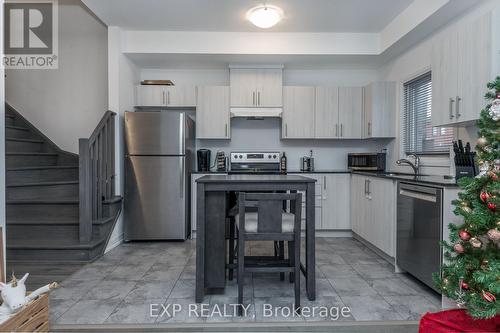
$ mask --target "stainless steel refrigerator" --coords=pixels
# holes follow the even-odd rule
[[[125,112],[125,139],[126,143],[125,170],[124,226],[125,240],[184,240],[188,237],[190,230],[190,175],[194,167],[195,133],[194,122],[186,112],[168,111],[158,112]]]

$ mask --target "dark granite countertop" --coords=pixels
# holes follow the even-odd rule
[[[336,174],[351,173],[351,171],[347,169],[319,169],[311,171],[293,170],[287,170],[287,174]]]
[[[372,172],[354,171],[351,173],[356,174],[363,175],[382,178],[410,182],[414,183],[436,185],[446,187],[456,187],[457,185],[455,178],[450,178],[447,176],[423,175],[415,176],[411,174],[407,174],[394,172]]]
[[[276,183],[299,182],[306,183],[317,182],[314,179],[302,176],[296,175],[272,175],[240,174],[234,174],[230,175],[206,175],[196,180],[196,182],[201,183],[253,183],[257,182]]]
[[[358,171],[352,171],[344,169],[321,169],[312,171],[291,170],[287,170],[287,174],[290,178],[294,174],[300,174],[305,176],[308,174],[344,174],[349,173],[362,175],[382,178],[417,183],[421,183],[446,187],[455,187],[457,186],[455,178],[450,178],[446,176],[428,175],[422,175],[415,177],[414,175],[410,174],[386,171],[388,172]],[[253,179],[260,180],[264,177],[273,177],[286,176],[284,175],[252,174],[246,174],[234,175],[234,174],[230,176],[238,176],[240,177],[249,176]],[[192,174],[200,174],[225,176],[229,173],[226,171],[193,171]]]

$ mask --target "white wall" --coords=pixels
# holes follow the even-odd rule
[[[135,87],[139,82],[139,70],[122,51],[122,31],[117,27],[109,27],[108,30],[108,66],[109,88],[108,87],[109,100],[108,109],[117,113],[115,124],[115,136],[116,148],[115,155],[116,175],[115,190],[117,195],[123,195],[124,175],[124,141],[123,132],[125,111],[133,110],[135,99]],[[118,219],[109,241],[106,251],[108,251],[122,242],[123,238],[123,213],[118,218]]]
[[[273,150],[287,153],[288,159],[288,168],[297,170],[300,168],[299,159],[313,149],[315,157],[316,169],[347,169],[347,152],[364,152],[379,151],[384,148],[390,140],[281,140],[281,120],[277,119],[254,120],[240,119],[231,119],[231,140],[197,140],[197,149],[204,148],[213,150],[212,159],[216,151],[221,150],[227,153],[238,150],[240,151]],[[283,80],[285,85],[327,85],[362,86],[376,79],[378,71],[372,70],[340,69],[320,70],[285,70]],[[148,79],[169,79],[178,85],[229,85],[229,70],[225,69],[213,70],[177,70],[143,69],[141,73],[141,80]]]
[[[77,0],[59,0],[59,69],[53,70],[6,70],[6,100],[10,104],[48,137],[63,149],[76,153],[78,152],[78,139],[89,136],[107,109],[108,104],[107,87],[108,83],[107,74],[107,28]]]
[[[442,29],[420,43],[416,45],[400,56],[381,67],[379,71],[379,79],[398,82],[399,86],[399,94],[398,99],[402,100],[402,84],[415,76],[431,69],[431,53],[432,43],[437,40],[439,36],[457,24],[476,18],[490,10],[499,6],[499,1],[495,0],[491,0],[475,8],[471,11],[446,26]],[[438,158],[424,158],[422,173],[433,174],[450,174],[450,160],[446,157]],[[401,148],[401,140],[398,138],[390,143],[388,147],[389,154],[388,159],[388,165],[395,171],[410,171],[409,167],[397,167],[395,161],[400,158],[404,157]],[[477,130],[475,126],[456,129],[456,139],[461,139],[465,141],[470,141],[474,148],[477,137]],[[394,125],[398,130],[399,134],[401,131],[401,114],[403,109],[400,103],[399,114]],[[486,93],[486,81],[485,84],[485,91]]]

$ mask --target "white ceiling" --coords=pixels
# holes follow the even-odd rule
[[[110,26],[118,26],[126,30],[159,30],[182,31],[210,31],[253,32],[262,30],[255,27],[244,18],[247,10],[264,2],[281,7],[285,14],[284,20],[272,28],[264,31],[283,32],[363,32],[370,33],[379,32],[415,0],[271,0],[267,1],[251,0],[83,0],[86,5],[105,23]]]

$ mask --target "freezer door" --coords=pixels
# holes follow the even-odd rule
[[[184,155],[185,151],[185,122],[186,116],[184,112],[173,112],[164,111],[162,112],[125,112],[125,129],[126,151],[126,155]]]
[[[187,231],[186,201],[188,197],[186,189],[185,157],[165,156],[131,156],[126,158],[125,165],[125,199],[124,203],[125,221],[125,240],[168,239],[186,239]]]

